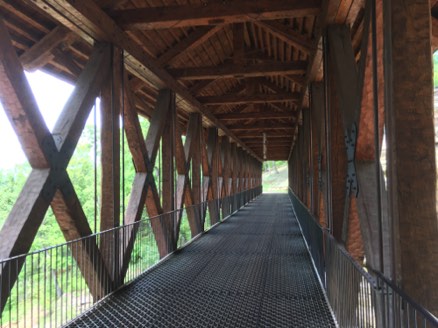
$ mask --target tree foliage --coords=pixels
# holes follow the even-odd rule
[[[95,130],[93,124],[87,124],[83,132],[67,169],[70,178],[72,182],[90,226],[93,232],[98,232],[100,224],[100,204],[101,194],[100,185],[101,173],[100,150],[100,129]],[[13,169],[0,169],[0,228],[2,227],[21,191],[31,170],[28,163],[16,165]],[[31,250],[36,250],[64,243],[65,241],[52,210],[49,208],[35,238]],[[123,157],[121,153],[121,175],[122,180],[120,193],[121,201],[121,214],[128,203],[135,174],[135,169],[125,136],[121,136],[122,148]],[[185,240],[191,234],[186,223],[181,226],[181,234]],[[141,126],[144,136],[148,132],[149,122],[144,119],[140,119]],[[160,181],[159,174],[161,164],[158,158],[154,173],[156,181]],[[96,149],[95,148],[95,133],[97,138]]]

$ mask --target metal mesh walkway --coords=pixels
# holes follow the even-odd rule
[[[264,194],[227,220],[120,291],[100,303],[94,308],[71,323],[70,327],[335,327],[334,321],[314,271],[297,223],[293,216],[292,209],[287,194]]]

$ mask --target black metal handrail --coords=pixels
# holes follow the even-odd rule
[[[187,224],[187,211],[197,211],[205,220],[206,231],[213,226],[208,207],[214,203],[219,215],[218,222],[225,219],[247,203],[261,194],[262,188],[258,187],[220,199],[212,200],[149,218],[144,218],[134,223],[99,232],[86,237],[70,241],[26,254],[0,260],[0,301],[2,293],[10,293],[0,317],[0,327],[61,326],[90,308],[99,300],[108,295],[122,285],[130,282],[161,261],[152,227],[154,220],[174,220],[178,217],[182,216],[182,224]],[[117,241],[113,246],[119,245],[119,250],[113,249],[111,254],[117,254],[110,264],[97,261],[95,257],[96,245],[100,245],[105,239]],[[130,246],[132,250],[123,275],[124,279],[119,277],[123,260],[122,246],[127,244],[134,232],[135,238]],[[191,234],[184,236],[180,234],[178,239],[177,248],[181,248],[192,240]],[[22,264],[22,268],[14,285],[8,280],[14,270],[18,270]],[[78,266],[77,261],[84,262],[88,260],[91,266]],[[100,274],[104,271],[109,272],[107,276]]]
[[[355,261],[344,247],[338,243],[332,235],[320,225],[307,208],[289,188],[289,194],[295,213],[315,266],[315,270],[324,286],[330,304],[340,327],[438,327],[438,319],[411,298],[396,285],[378,272],[370,272]]]

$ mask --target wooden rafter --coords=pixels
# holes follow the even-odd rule
[[[296,48],[300,50],[306,54],[310,54],[312,52],[314,45],[310,39],[291,28],[283,24],[273,21],[266,21],[254,20],[253,23],[267,30],[273,35],[284,42],[291,45]]]
[[[243,23],[237,23],[232,26],[233,37],[233,63],[236,65],[244,65],[245,58],[244,37],[245,28]]]
[[[284,75],[284,78],[290,81],[291,82],[299,85],[302,86],[305,84],[305,78],[301,75]]]
[[[265,78],[259,78],[258,80],[259,84],[260,84],[267,87],[269,89],[276,93],[278,93],[280,94],[288,91],[279,86],[275,83]]]
[[[58,26],[55,28],[44,37],[25,52],[20,56],[20,60],[24,68],[29,71],[32,71],[44,66],[52,59],[56,56],[51,52],[62,43],[72,36],[72,33],[66,28],[62,26]]]
[[[152,7],[131,9],[114,11],[112,15],[117,23],[119,25],[126,29],[153,29],[172,28],[203,25],[210,25],[222,23],[244,22],[254,18],[262,20],[269,20],[296,17],[301,17],[317,15],[320,10],[320,0],[309,0],[305,1],[295,0],[286,1],[280,0],[239,0],[234,2],[224,3],[221,1],[211,1],[196,5],[187,5],[163,7]]]
[[[217,25],[213,26],[203,27],[198,28],[190,34],[185,38],[173,46],[160,56],[157,61],[159,65],[164,66],[169,64],[173,61],[175,61],[182,55],[194,49],[202,44],[206,41],[212,36],[223,28],[223,25]]]
[[[268,75],[276,75],[299,74],[304,73],[308,64],[304,61],[298,61],[294,62],[285,63],[281,62],[271,63],[249,64],[244,66],[233,64],[225,64],[220,66],[204,67],[177,68],[173,69],[169,69],[169,73],[177,79],[190,80],[198,80],[224,78],[258,77]]]

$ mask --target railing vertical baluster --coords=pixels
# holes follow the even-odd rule
[[[333,236],[321,227],[305,206],[293,193],[289,191],[290,198],[304,237],[309,247],[315,266],[315,270],[323,282],[326,278],[325,291],[340,326],[377,327],[418,327],[420,322],[424,323],[423,327],[438,327],[438,320],[380,273],[376,272],[369,273],[354,260],[343,247],[338,245]],[[326,248],[318,247],[321,238],[326,241]],[[379,309],[384,313],[375,313]],[[325,262],[325,266],[318,265]]]
[[[114,258],[114,267],[107,268],[114,278],[115,282],[126,283],[133,280],[160,260],[156,243],[151,226],[151,220],[176,220],[181,210],[177,210],[154,218],[144,218],[134,223],[95,233],[89,236],[16,257],[0,261],[1,283],[12,291],[5,303],[5,309],[0,318],[0,326],[7,326],[53,326],[57,327],[63,325],[73,318],[88,309],[106,293],[119,285],[113,285],[105,271],[105,267],[100,259],[96,249],[102,239],[111,237],[117,244],[113,246],[117,253]],[[233,214],[260,194],[260,188],[254,188],[219,199],[209,200],[205,199],[202,203],[193,205],[189,208],[184,208],[182,211],[192,211],[205,223],[204,232],[211,228],[212,213],[206,211],[212,208],[219,216],[219,222]],[[135,236],[132,246],[132,254],[124,277],[120,276],[124,250],[133,236]],[[22,268],[13,287],[11,277],[18,272],[20,265]],[[187,243],[189,240],[181,240],[181,245]],[[94,276],[90,279],[91,274],[89,270],[93,270]],[[169,245],[174,239],[167,239]],[[174,238],[169,233],[166,238]]]
[[[11,270],[12,264],[11,264],[9,265],[8,266],[8,290],[12,290],[11,283]],[[13,322],[12,321],[12,306],[10,298],[9,298],[8,302],[9,312],[9,323]]]
[[[27,288],[27,259],[26,257],[23,261],[23,274],[24,278],[23,289],[23,311],[24,327],[28,326],[27,325],[26,318],[26,304],[27,296],[26,298]],[[0,320],[0,324],[1,326],[1,322]],[[0,315],[1,317],[1,313]]]

